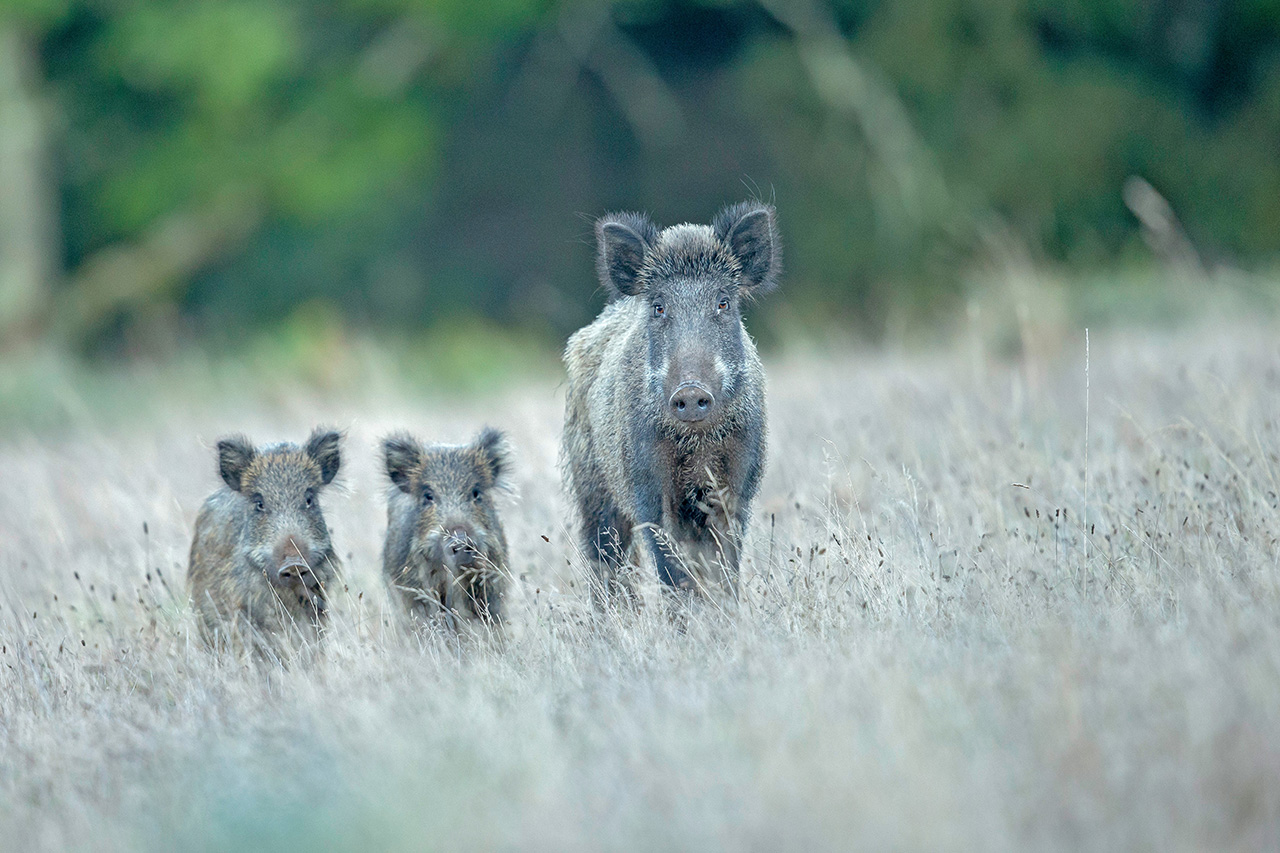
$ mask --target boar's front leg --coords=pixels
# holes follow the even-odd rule
[[[700,584],[708,592],[719,590],[736,602],[738,595],[742,542],[749,518],[751,501],[758,487],[763,461],[763,440],[735,438],[712,459],[703,461],[704,467],[692,475],[696,480],[677,513],[677,522],[689,551],[690,564],[697,571]]]
[[[592,587],[593,597],[600,606],[620,597],[631,601],[635,596],[629,584],[623,576],[623,564],[631,545],[632,525],[619,511],[613,498],[604,488],[595,488],[579,499],[583,522],[583,544],[594,570],[596,583]]]
[[[722,580],[728,592],[737,600],[740,575],[741,546],[750,520],[752,502],[758,490],[765,459],[765,445],[762,425],[750,433],[751,437],[744,441],[729,457],[727,484],[722,491],[722,500],[717,502],[719,511],[713,530],[721,549]]]
[[[643,460],[650,463],[637,465],[633,475],[637,521],[643,545],[654,565],[658,579],[670,587],[688,590],[694,587],[693,580],[681,565],[673,547],[676,543],[672,541],[672,531],[663,525],[667,503],[662,475],[655,460]]]
[[[739,558],[739,542],[735,495],[724,481],[723,470],[719,477],[708,467],[703,472],[706,482],[690,490],[679,507],[674,508],[675,524],[682,534],[681,539],[689,567],[695,572],[698,589],[707,593],[717,590],[724,591],[736,599]]]

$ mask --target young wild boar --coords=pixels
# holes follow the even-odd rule
[[[448,625],[456,627],[458,618],[477,618],[490,625],[500,620],[507,573],[507,544],[494,502],[494,492],[504,487],[510,452],[504,435],[495,429],[485,428],[470,445],[423,445],[407,435],[393,435],[382,442],[386,471],[395,489],[388,502],[388,526],[383,555],[384,574],[392,588],[399,592],[408,612],[426,618],[442,613]]]
[[[580,510],[586,551],[593,558],[604,596],[631,590],[619,573],[637,533],[662,582],[681,589],[718,588],[736,598],[740,547],[765,461],[766,427],[764,374],[754,343],[742,325],[741,304],[776,287],[780,270],[780,247],[772,207],[747,201],[724,209],[709,226],[685,224],[660,230],[641,214],[610,214],[597,221],[598,273],[612,300],[595,321],[570,337],[564,357],[569,376],[562,457],[568,487]]]
[[[187,582],[203,638],[212,645],[279,650],[278,640],[291,629],[302,629],[304,638],[315,639],[327,616],[326,587],[341,569],[318,501],[322,488],[332,482],[340,468],[339,433],[317,429],[302,447],[287,442],[256,450],[243,436],[225,438],[217,443],[219,472],[226,485],[207,498],[196,520]]]

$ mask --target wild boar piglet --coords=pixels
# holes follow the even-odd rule
[[[503,596],[507,585],[507,544],[494,496],[505,488],[511,452],[504,434],[487,427],[471,443],[462,445],[425,444],[404,433],[388,437],[382,444],[385,468],[393,488],[388,504],[388,525],[383,554],[384,577],[411,614],[425,618],[441,615],[449,626],[457,627],[459,619],[476,619],[490,625],[501,621]]]
[[[188,574],[188,587],[203,638],[212,645],[278,647],[275,641],[291,631],[313,640],[327,620],[329,587],[341,569],[320,504],[321,493],[336,477],[340,464],[340,434],[334,430],[316,429],[302,447],[288,442],[257,449],[243,436],[226,437],[217,443],[218,470],[225,484],[206,500],[196,520]]]

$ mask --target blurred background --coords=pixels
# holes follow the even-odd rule
[[[618,2],[418,0],[1,0],[0,5],[0,360],[48,346],[95,363],[168,358],[191,347],[214,353],[314,339],[455,340],[467,352],[502,344],[553,350],[603,304],[592,269],[591,219],[608,209],[644,209],[662,224],[708,220],[725,203],[752,196],[775,202],[787,250],[784,290],[750,321],[767,343],[805,329],[834,328],[871,343],[972,323],[1002,269],[1036,270],[1043,287],[1027,303],[1110,316],[1162,302],[1173,272],[1212,283],[1222,270],[1249,271],[1263,292],[1280,243],[1280,0],[622,0]]]

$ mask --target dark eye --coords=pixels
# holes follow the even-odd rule
[[[313,506],[315,496],[311,491],[307,491],[304,497],[304,503],[305,507],[309,508]]]
[[[655,302],[653,305],[653,317],[662,317],[665,313],[665,308],[661,302]]]
[[[429,505],[434,502],[434,494],[430,488],[423,490],[422,501],[423,505]]]
[[[265,512],[265,500],[260,496],[255,496],[253,499],[253,503],[255,511],[260,512]]]
[[[722,296],[719,301],[717,305],[717,311],[724,311],[728,310],[729,306],[729,300],[727,296]]]
[[[480,502],[482,495],[481,488],[477,487],[473,489],[471,496],[473,501]]]

